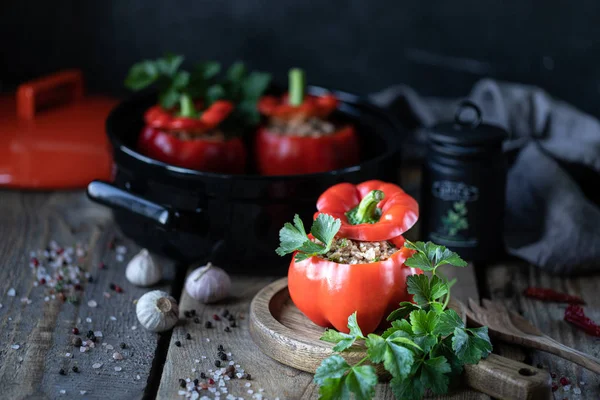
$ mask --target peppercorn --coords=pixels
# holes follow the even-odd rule
[[[220,318],[217,314],[213,314],[212,318],[216,321],[219,321],[220,319]]]
[[[99,265],[99,269],[106,269],[106,266],[102,261]]]
[[[553,391],[551,392],[556,392],[558,390],[559,386],[555,383],[553,383],[552,386],[551,390]]]
[[[237,327],[237,325],[235,321],[232,321],[230,324],[231,327]]]
[[[226,375],[231,379],[235,378],[234,377],[234,373],[232,372],[227,372]]]
[[[76,284],[75,283],[74,288],[76,291],[80,291],[82,290],[82,286],[80,284]]]
[[[231,330],[228,326],[226,327],[225,327],[224,331],[227,332],[231,332]]]
[[[111,283],[110,282],[109,287],[111,290],[115,290],[116,286],[114,283]]]
[[[72,328],[72,333],[76,335],[80,334],[79,333],[79,329],[77,327],[73,327],[75,328]]]
[[[186,334],[186,339],[191,340],[192,338],[191,339],[191,334],[189,333]]]
[[[200,323],[200,319],[196,317],[195,319],[194,317],[194,323],[196,323],[196,324]]]
[[[122,349],[126,349],[127,347],[126,343],[122,342],[120,344],[120,348]]]
[[[229,315],[229,311],[228,309],[224,309],[221,315],[224,317],[228,317]]]
[[[195,309],[191,309],[190,311],[189,309],[189,312],[192,317],[195,316],[196,316],[196,311]]]
[[[229,365],[226,369],[227,374],[228,373],[232,373],[235,372],[235,367],[233,365]]]
[[[554,380],[557,376],[556,373],[551,373],[551,376]]]
[[[73,366],[72,369],[73,372],[78,373],[79,371],[78,367],[77,366]]]
[[[80,337],[76,336],[77,337],[73,337],[72,342],[73,346],[78,347],[82,346],[82,339]]]
[[[198,379],[194,379],[193,382],[196,387],[199,383],[199,380]]]
[[[177,347],[181,347],[181,342],[180,341],[176,341],[175,344]]]
[[[181,388],[185,388],[186,386],[186,382],[185,380],[180,378],[179,380],[179,384]]]
[[[252,379],[251,374],[247,373],[249,374],[246,374],[246,378],[247,380],[251,380]]]
[[[205,328],[210,329],[208,328],[212,328],[212,324],[211,321],[206,321],[205,324]]]
[[[222,344],[219,344],[217,348],[218,351],[224,351],[224,348]]]
[[[229,314],[229,316],[227,317],[229,321],[231,321],[235,320],[235,316],[234,318],[233,314]]]
[[[221,361],[217,359],[217,360],[214,361],[214,365],[217,367],[221,367]]]
[[[40,285],[45,285],[46,283],[46,279],[42,278],[41,278],[39,282]]]
[[[227,359],[227,355],[225,353],[221,353],[220,356],[219,356],[222,361],[226,361]]]
[[[565,377],[561,377],[560,380],[561,385],[564,386],[568,385],[570,384],[570,380],[569,379]]]
[[[88,277],[88,282],[91,283],[93,282],[93,277],[91,276]]]
[[[115,291],[118,293],[122,293],[123,291],[123,290],[120,286],[116,285],[115,286]]]
[[[186,318],[190,318],[191,316],[190,312],[186,310],[184,311],[184,315]]]
[[[91,330],[89,330],[86,335],[87,338],[90,339],[94,336],[95,336],[94,332]]]
[[[206,379],[206,375],[203,371],[202,373],[201,371],[200,376],[202,379]]]
[[[539,363],[537,365],[538,370],[539,369],[543,369],[544,368],[543,364]]]
[[[209,378],[208,382],[211,386],[212,385],[216,382],[211,378]]]
[[[59,374],[62,375],[66,375],[66,371],[62,368],[59,370]]]

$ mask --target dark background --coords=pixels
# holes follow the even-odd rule
[[[600,4],[597,0],[565,1],[541,0],[506,1],[488,0],[471,1],[343,0],[206,0],[184,1],[145,0],[109,0],[90,2],[78,0],[29,1],[2,0],[0,7],[0,89],[10,90],[25,80],[66,67],[82,67],[90,90],[123,95],[122,81],[130,64],[144,58],[154,58],[168,51],[185,54],[190,61],[216,59],[228,64],[238,59],[247,61],[251,67],[273,72],[278,79],[284,79],[290,66],[304,66],[310,83],[366,94],[396,83],[407,83],[426,95],[463,96],[475,81],[485,76],[537,85],[591,113],[598,114],[596,105],[600,99],[600,70],[598,60],[600,52]]]

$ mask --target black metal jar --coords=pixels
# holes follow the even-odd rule
[[[486,261],[498,257],[504,251],[503,232],[503,224],[505,197],[506,169],[502,151],[502,142],[507,136],[507,132],[499,127],[482,123],[480,107],[469,101],[462,101],[457,109],[454,122],[438,124],[428,131],[428,149],[423,171],[421,206],[421,238],[446,246],[469,261]]]

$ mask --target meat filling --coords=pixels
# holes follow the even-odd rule
[[[325,254],[325,258],[336,263],[349,264],[359,264],[370,263],[379,261],[383,261],[391,257],[398,249],[392,244],[386,241],[374,242],[369,242],[355,241],[344,238],[338,239],[336,238],[333,243],[329,252]]]
[[[329,121],[314,117],[306,118],[301,117],[288,120],[284,120],[275,118],[271,118],[268,127],[268,131],[283,135],[307,137],[319,137],[333,134],[336,130],[335,124]]]

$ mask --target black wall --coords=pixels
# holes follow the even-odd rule
[[[168,51],[185,54],[189,60],[216,59],[228,64],[237,59],[245,60],[254,68],[271,71],[281,80],[290,66],[305,67],[310,82],[365,94],[395,83],[406,83],[429,95],[464,95],[475,80],[485,76],[539,85],[551,93],[595,114],[600,96],[600,3],[596,0],[565,1],[545,0],[481,0],[477,1],[361,0],[213,0],[209,1],[123,0],[84,1],[76,0],[31,1],[1,0],[0,5],[0,88],[6,90],[27,79],[65,67],[82,67],[91,90],[122,95],[122,81],[129,66],[137,60],[158,56]]]

